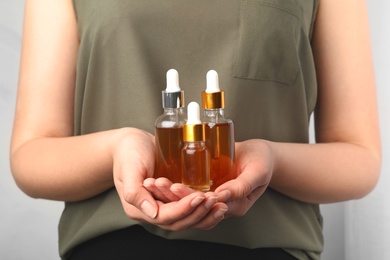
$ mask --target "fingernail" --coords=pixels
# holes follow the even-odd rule
[[[215,218],[218,219],[223,219],[224,217],[224,215],[227,211],[228,210],[224,208],[220,208],[214,215]]]
[[[218,198],[217,196],[212,196],[214,197],[209,197],[206,202],[205,205],[205,206],[208,210],[210,208],[217,202]]]
[[[141,209],[143,213],[153,219],[155,218],[157,214],[157,210],[156,209],[149,201],[145,200],[141,205]]]
[[[192,200],[190,204],[192,207],[196,207],[197,206],[201,203],[202,203],[205,198],[206,197],[200,196],[195,197],[193,200]]]

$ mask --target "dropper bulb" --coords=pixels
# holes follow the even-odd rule
[[[198,103],[194,102],[190,102],[187,109],[188,119],[186,124],[201,124],[200,117],[200,109]]]
[[[164,90],[168,93],[178,92],[182,90],[181,89],[179,85],[179,77],[178,73],[175,69],[171,69],[167,71],[166,76],[167,85],[166,86],[166,90]]]
[[[220,92],[219,83],[218,73],[214,70],[209,70],[206,76],[206,91],[207,93],[211,93]]]

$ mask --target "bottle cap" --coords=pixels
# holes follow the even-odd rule
[[[224,103],[224,91],[221,91],[219,87],[219,82],[218,73],[214,70],[209,70],[206,76],[206,90],[202,92],[202,107],[206,109],[213,109],[224,108],[225,104]]]
[[[188,117],[187,121],[185,125],[183,125],[183,140],[188,142],[199,141],[205,141],[205,126],[200,120],[200,109],[198,103],[194,102],[190,102],[188,106],[187,111]]]
[[[171,69],[167,71],[166,76],[166,81],[167,83],[166,88],[162,93],[162,103],[163,108],[179,108],[184,106],[184,91],[182,91],[179,85],[179,77],[178,73],[175,69]]]

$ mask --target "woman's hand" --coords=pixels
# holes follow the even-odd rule
[[[222,218],[223,214],[227,211],[227,206],[223,203],[217,203],[217,195],[212,192],[205,193],[199,192],[193,192],[181,198],[176,198],[173,200],[156,200],[152,195],[152,193],[143,186],[144,180],[153,176],[154,168],[154,137],[148,133],[137,129],[129,128],[131,129],[124,129],[113,150],[113,160],[114,182],[125,212],[129,218],[153,224],[165,229],[178,231],[191,228],[204,229],[209,229],[215,226]]]
[[[218,195],[219,201],[225,202],[230,207],[225,217],[239,217],[245,215],[246,213],[256,201],[266,190],[270,182],[272,176],[274,165],[274,156],[271,148],[268,143],[262,140],[249,140],[240,143],[236,143],[236,162],[238,175],[236,179],[227,182],[217,187],[215,191]]]
[[[228,210],[225,212],[224,217],[236,217],[243,216],[263,193],[268,186],[271,179],[274,163],[274,159],[272,150],[266,141],[258,140],[249,140],[241,143],[236,143],[236,158],[238,177],[219,186],[215,191],[219,202],[226,203]],[[144,181],[144,185],[153,195],[157,199],[165,202],[176,201],[195,192],[194,190],[182,184],[177,183],[173,184],[168,180],[164,178],[155,179],[149,178]]]

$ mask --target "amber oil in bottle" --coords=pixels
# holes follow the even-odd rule
[[[178,71],[171,69],[166,73],[167,83],[165,91],[162,91],[162,101],[164,112],[161,116],[158,117],[155,123],[155,139],[156,151],[155,178],[165,177],[174,183],[180,183],[182,180],[181,151],[183,147],[183,126],[186,116],[184,108],[184,91],[180,90]]]
[[[219,186],[224,183],[235,178],[236,178],[235,151],[234,125],[232,120],[225,118],[224,113],[225,102],[224,101],[224,91],[220,90],[219,85],[219,80],[217,72],[211,69],[207,74],[207,86],[206,90],[202,92],[202,99],[203,115],[202,120],[206,125],[206,145],[209,150],[211,155],[210,170],[210,174],[211,190],[215,190]]]
[[[204,191],[210,191],[210,154],[205,143],[205,124],[201,123],[200,116],[199,105],[195,102],[191,102],[188,106],[188,119],[186,123],[183,127],[183,134],[184,146],[182,150],[182,183],[195,190]]]

